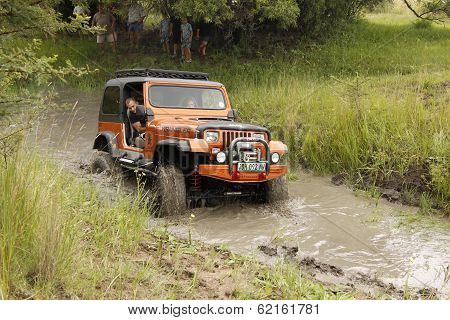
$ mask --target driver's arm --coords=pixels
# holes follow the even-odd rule
[[[146,127],[141,125],[141,124],[139,121],[137,122],[132,123],[133,128],[140,133],[144,133],[146,131]]]

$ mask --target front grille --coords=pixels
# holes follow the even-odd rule
[[[228,148],[230,144],[235,138],[246,137],[251,137],[251,136],[253,132],[237,131],[222,131],[221,134],[222,135],[223,149],[224,149]]]

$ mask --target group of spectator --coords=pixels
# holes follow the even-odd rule
[[[159,25],[159,34],[163,52],[174,57],[178,57],[178,48],[180,48],[181,54],[181,58],[189,64],[192,60],[191,46],[194,35],[194,29],[185,16],[181,19],[175,17],[171,17],[166,13]],[[97,42],[104,53],[106,43],[110,44],[113,51],[116,49],[118,24],[118,17],[115,13],[115,7],[106,8],[101,2],[97,11],[92,18],[91,23],[92,27],[98,27],[97,34]],[[143,7],[136,0],[132,0],[128,9],[127,23],[128,37],[131,47],[137,49],[139,45],[145,19],[147,15]],[[195,28],[195,39],[200,41],[198,51],[200,58],[206,57],[206,49],[211,36],[212,24],[203,22]],[[83,6],[80,1],[75,7],[73,11],[74,15],[90,16],[89,8]]]

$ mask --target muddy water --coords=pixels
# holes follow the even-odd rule
[[[58,157],[67,157],[68,161],[75,160],[73,161],[88,159],[92,152],[93,142],[97,133],[97,125],[99,108],[101,101],[101,92],[86,93],[70,90],[59,91],[57,102],[65,107],[60,110],[49,112],[45,117],[37,126],[29,138],[30,142],[56,153]]]
[[[267,261],[272,259],[257,248],[261,245],[299,247],[295,258],[299,260],[308,257],[343,270],[347,277],[345,282],[354,275],[365,275],[402,288],[406,285],[421,288],[434,288],[441,293],[441,297],[449,297],[450,293],[449,277],[450,247],[450,235],[447,229],[417,228],[413,230],[397,227],[398,219],[395,214],[396,210],[414,211],[415,209],[381,201],[377,206],[373,200],[356,197],[349,189],[332,185],[329,178],[314,177],[304,174],[298,181],[289,183],[290,199],[283,203],[273,206],[238,203],[194,210],[193,232],[195,237],[209,243],[222,244],[239,253],[253,254]],[[30,138],[35,140],[37,144],[53,151],[54,155],[66,165],[88,163],[96,131],[98,111],[101,98],[101,92],[89,94],[70,91],[62,91],[59,99],[72,107],[63,112],[51,112]],[[187,228],[178,226],[171,229],[175,232],[185,233]],[[187,221],[187,215],[179,220]]]
[[[386,284],[391,283],[400,288],[406,285],[421,288],[434,288],[442,294],[446,295],[450,293],[445,271],[450,261],[450,235],[445,230],[425,229],[410,231],[396,226],[395,212],[401,210],[405,211],[414,209],[381,201],[378,205],[369,199],[355,197],[349,189],[332,185],[329,178],[313,177],[304,174],[298,181],[289,183],[290,199],[286,202],[273,207],[241,204],[196,210],[193,226],[196,236],[207,242],[227,245],[232,249],[242,253],[257,252],[260,245],[275,244],[299,247],[298,258],[310,257],[320,262],[339,267],[349,276],[361,274],[381,280]]]

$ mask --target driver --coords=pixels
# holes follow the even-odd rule
[[[144,106],[140,105],[138,105],[136,101],[133,97],[126,99],[126,105],[128,109],[129,113],[128,114],[131,124],[136,131],[140,133],[145,133],[146,127],[146,117],[145,110]]]
[[[146,121],[147,119],[145,111],[145,107],[137,104],[136,100],[132,97],[126,100],[126,104],[128,111],[128,116],[131,124],[133,128],[138,134],[135,140],[135,143],[137,147],[143,148],[144,142],[144,136],[146,129]]]

